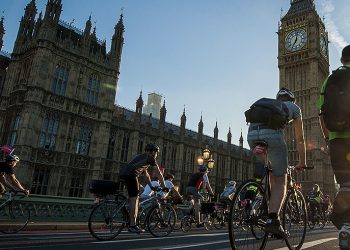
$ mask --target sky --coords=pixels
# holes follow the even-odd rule
[[[198,131],[198,123],[202,113],[205,134],[212,137],[216,121],[219,129],[219,139],[226,141],[229,127],[232,133],[232,142],[237,145],[242,130],[244,141],[244,147],[248,147],[246,142],[247,126],[243,112],[260,97],[274,97],[278,89],[279,73],[277,63],[277,34],[279,19],[289,10],[291,0],[277,0],[269,1],[249,0],[245,1],[231,0],[62,0],[63,8],[61,19],[83,30],[90,13],[99,39],[106,39],[108,52],[115,25],[122,11],[125,28],[123,53],[116,99],[118,105],[134,110],[136,101],[142,89],[145,104],[148,93],[157,92],[165,98],[167,113],[166,121],[179,126],[182,113],[185,107],[187,120],[186,128],[194,131]],[[350,7],[349,0],[314,0],[319,15],[324,18],[329,37],[330,71],[340,66],[339,60],[342,48],[350,42]],[[5,32],[3,51],[12,52],[18,29],[20,19],[29,0],[0,0],[0,15],[4,16]],[[38,12],[45,11],[46,0],[36,0]]]

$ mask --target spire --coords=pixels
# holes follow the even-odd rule
[[[123,35],[125,30],[123,22],[123,14],[121,14],[118,22],[115,26],[115,31],[112,37],[112,41],[111,46],[110,55],[113,63],[117,69],[119,71],[121,60],[122,50],[124,42],[124,38]]]
[[[40,28],[42,25],[42,11],[41,13],[40,11],[39,16],[35,25],[34,33],[34,37],[36,37],[39,33]]]
[[[202,114],[201,112],[200,122],[199,120],[198,127],[198,133],[203,134],[203,130],[204,126],[202,119]]]
[[[84,31],[84,36],[86,37],[90,35],[92,25],[91,20],[91,14],[86,22],[85,28]]]
[[[315,6],[314,0],[291,0],[290,3],[291,5],[287,13],[282,19],[293,16],[298,15],[304,12],[311,11],[316,11]]]
[[[241,133],[239,141],[239,146],[243,148],[243,140],[242,131],[241,129]]]
[[[4,22],[4,18],[2,15],[0,22],[0,51],[1,51],[3,44],[3,37],[5,33]]]
[[[61,0],[48,0],[47,2],[46,9],[45,13],[44,20],[45,23],[49,23],[58,24],[59,19],[61,14],[62,8]]]
[[[140,95],[136,102],[136,113],[137,113],[141,114],[142,112],[143,105],[144,103],[142,97],[142,91],[140,91]]]
[[[181,117],[181,128],[185,128],[186,124],[186,119],[185,108],[185,104],[184,106],[183,113]]]
[[[166,114],[167,111],[165,105],[165,99],[163,103],[163,104],[160,110],[160,121],[165,122]]]
[[[214,130],[214,139],[218,139],[218,133],[219,131],[217,125],[217,120],[216,123]]]
[[[231,144],[232,140],[231,128],[229,126],[229,130],[227,136],[227,143],[230,144]]]

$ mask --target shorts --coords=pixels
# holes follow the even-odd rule
[[[277,130],[271,129],[253,129],[249,128],[247,139],[249,145],[252,150],[256,140],[265,140],[268,144],[268,157],[271,163],[272,175],[280,177],[285,175],[287,173],[288,163],[288,152],[286,143],[284,139],[284,133],[282,129]]]
[[[188,186],[187,188],[186,186],[186,194],[189,194],[195,196],[193,197],[197,199],[201,198],[201,196],[197,188],[192,186]]]
[[[127,189],[129,198],[130,197],[137,197],[139,193],[139,185],[138,178],[135,176],[131,176],[127,175],[129,176],[120,176],[120,180],[121,179],[125,181],[125,185]]]

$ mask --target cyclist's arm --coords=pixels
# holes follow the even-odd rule
[[[209,178],[208,178],[207,174],[204,174],[203,176],[203,180],[205,184],[206,188],[210,194],[214,195],[212,188],[209,182]]]
[[[158,164],[157,166],[157,162],[155,166],[153,166],[155,172],[154,172],[156,176],[164,188],[165,187],[166,187],[164,179],[162,173],[161,174]]]
[[[297,148],[299,155],[299,162],[296,167],[297,168],[301,168],[306,166],[306,150],[304,137],[303,124],[302,119],[303,118],[299,117],[293,121],[293,125],[295,133],[295,135],[297,143]]]
[[[326,141],[328,140],[329,136],[329,131],[326,127],[324,121],[322,113],[319,117],[320,127],[321,125],[321,130]]]
[[[146,171],[148,170],[144,171],[146,182],[149,186],[150,187],[152,187],[152,184],[150,176],[148,172]]]
[[[30,192],[27,189],[23,188],[23,186],[21,184],[17,179],[14,174],[9,174],[11,175],[7,175],[7,179],[10,180],[10,184],[14,186],[13,187],[17,188],[26,193],[27,194]]]

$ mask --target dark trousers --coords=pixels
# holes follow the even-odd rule
[[[344,223],[350,223],[350,186],[341,190],[345,186],[344,183],[350,184],[350,139],[334,139],[330,141],[329,149],[330,151],[331,164],[337,181],[341,188],[340,192],[337,195],[334,202],[332,215],[331,219],[334,224],[339,230]]]

